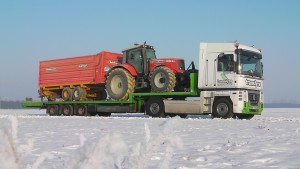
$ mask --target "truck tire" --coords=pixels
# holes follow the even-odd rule
[[[217,100],[216,100],[214,104],[213,103],[213,108],[212,117],[215,118],[224,118],[222,119],[232,118],[234,114],[233,113],[232,103],[228,101],[229,100],[225,98],[221,98]]]
[[[89,116],[89,114],[87,110],[87,106],[85,105],[77,105],[75,111],[76,109],[75,113],[76,115],[81,116]]]
[[[146,103],[146,108],[145,106],[146,114],[152,117],[165,117],[165,110],[164,103],[162,98],[154,97],[150,98]]]
[[[62,99],[65,101],[72,101],[72,96],[73,92],[72,94],[72,89],[68,88],[70,87],[65,87],[64,89],[63,87],[62,94]]]
[[[73,100],[78,101],[87,99],[86,98],[87,93],[86,90],[78,86],[73,90],[73,94],[72,96]]]
[[[100,116],[104,117],[108,117],[112,115],[111,114],[110,112],[98,112],[97,114]]]
[[[135,88],[135,80],[133,76],[126,70],[122,68],[116,68],[110,72],[106,81],[106,90],[108,94],[112,99],[119,100],[127,100],[128,98],[129,93],[133,93]]]
[[[240,119],[244,119],[249,120],[255,116],[252,114],[234,114]]]
[[[59,115],[59,106],[57,105],[48,105],[47,108],[47,114],[49,114],[51,116],[55,116]]]
[[[73,110],[74,110],[72,105],[63,105],[61,110],[61,114],[63,114],[65,116],[72,116],[73,114]]]
[[[164,66],[162,66],[154,68],[150,74],[150,80],[151,90],[154,92],[171,92],[174,88],[176,84],[176,78],[174,72],[172,72],[169,68]]]

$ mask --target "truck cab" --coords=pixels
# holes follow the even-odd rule
[[[251,119],[254,115],[258,115],[262,114],[264,99],[262,90],[263,86],[263,72],[262,55],[261,50],[257,49],[252,46],[241,45],[237,42],[230,43],[200,43],[199,64],[199,70],[195,73],[190,73],[191,80],[190,84],[194,84],[198,99],[188,100],[164,100],[165,114],[171,114],[181,115],[188,114],[212,114],[212,117],[219,118],[231,118],[236,116],[241,119]],[[192,82],[193,78],[196,82]]]
[[[203,100],[208,99],[209,105],[204,111],[211,112],[214,116],[226,118],[229,115],[225,112],[232,109],[233,114],[242,117],[248,118],[253,117],[254,114],[261,114],[263,107],[263,94],[262,90],[263,86],[263,72],[262,55],[261,50],[251,46],[242,45],[237,42],[231,43],[201,43],[200,45],[199,64],[198,87],[203,96]]]

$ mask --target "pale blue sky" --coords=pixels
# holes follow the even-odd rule
[[[130,0],[122,1],[109,0],[111,1],[47,0],[42,1],[36,0],[28,0],[24,1],[18,0],[1,0],[0,5],[0,89],[0,97],[4,100],[24,99],[26,97],[37,99],[38,81],[38,65],[40,60],[95,54],[102,50],[117,52],[130,46],[135,42],[147,42],[155,46],[158,57],[184,57],[187,65],[193,60],[198,62],[199,42],[225,42],[239,40],[242,44],[253,45],[263,50],[265,84],[264,88],[266,101],[281,100],[293,100],[300,101],[300,55],[298,51],[300,47],[300,1],[294,0],[254,0],[250,1],[242,0],[195,0],[177,1],[173,0],[134,1]]]

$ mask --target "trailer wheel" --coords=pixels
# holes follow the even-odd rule
[[[112,99],[119,100],[127,100],[128,98],[129,93],[133,93],[135,88],[135,80],[133,76],[127,71],[124,69],[120,68],[116,68],[110,72],[106,81],[106,88],[107,92]]]
[[[72,105],[63,105],[62,108],[62,114],[65,116],[69,116],[73,115],[73,110],[74,110]]]
[[[62,99],[65,101],[71,101],[72,99],[72,89],[68,88],[70,87],[65,87],[64,89],[63,87],[62,94]]]
[[[49,114],[51,116],[57,116],[59,113],[59,109],[58,105],[48,105],[47,108],[47,114]]]
[[[172,72],[169,68],[164,66],[159,66],[161,67],[156,67],[150,74],[150,80],[151,90],[154,92],[171,92],[174,88],[176,84],[176,78],[174,72]]]
[[[234,114],[240,119],[244,119],[249,120],[255,116],[252,114]]]
[[[164,103],[162,98],[153,97],[149,99],[146,103],[146,114],[152,117],[165,117]]]
[[[87,94],[86,90],[78,86],[73,90],[73,100],[77,101],[84,100],[85,99]]]
[[[233,113],[232,103],[229,102],[228,99],[224,98],[219,98],[221,99],[216,100],[214,104],[213,103],[213,108],[212,117],[215,118],[224,118],[222,119],[232,118],[234,114]]]
[[[76,113],[75,111],[76,115],[81,116],[89,116],[89,114],[87,110],[87,106],[85,105],[77,105],[76,109]]]

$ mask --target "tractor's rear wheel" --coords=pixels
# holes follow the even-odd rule
[[[150,77],[151,90],[154,92],[171,92],[174,88],[176,84],[176,78],[174,72],[172,72],[169,68],[164,66],[159,66],[161,67],[157,67],[151,72]]]
[[[133,93],[135,88],[135,80],[133,76],[126,70],[121,68],[116,68],[110,72],[106,81],[106,90],[108,94],[112,99],[119,100],[127,100],[128,98],[129,93]]]

